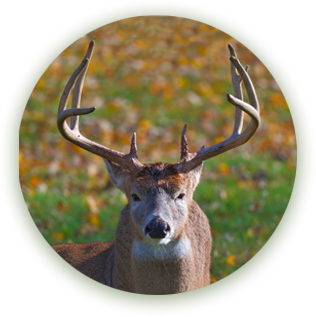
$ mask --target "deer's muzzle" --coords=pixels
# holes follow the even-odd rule
[[[165,238],[170,231],[170,227],[167,222],[166,222],[161,218],[157,216],[158,217],[153,218],[148,224],[145,229],[145,232],[146,236],[147,234],[153,239],[161,239]]]

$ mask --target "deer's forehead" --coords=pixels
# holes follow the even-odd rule
[[[172,164],[158,162],[153,164],[148,164],[141,172],[137,174],[132,183],[132,187],[137,188],[140,190],[143,189],[147,191],[149,189],[163,189],[167,191],[175,192],[186,185],[187,181],[187,178],[185,174],[178,174]]]
[[[178,174],[174,175],[155,178],[151,176],[147,176],[139,177],[135,180],[134,185],[134,186],[148,188],[159,186],[157,187],[163,187],[172,189],[172,188],[176,189],[181,187],[186,184],[185,179],[185,178]]]

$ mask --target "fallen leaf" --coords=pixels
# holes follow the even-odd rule
[[[234,255],[229,256],[226,260],[226,264],[233,266],[237,265],[236,264],[235,262],[236,256]]]

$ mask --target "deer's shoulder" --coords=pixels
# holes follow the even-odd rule
[[[111,259],[114,258],[114,250],[115,242],[113,241],[111,242],[102,242],[80,243],[71,243],[56,245],[52,245],[53,249],[67,262],[72,266],[87,276],[97,281],[102,283],[104,279],[104,269],[110,269],[106,263],[111,263]],[[103,263],[104,266],[101,266],[100,263]]]

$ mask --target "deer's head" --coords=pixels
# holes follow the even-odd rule
[[[182,233],[185,224],[188,217],[188,208],[192,199],[193,193],[199,181],[202,169],[202,163],[186,173],[179,173],[176,164],[156,163],[143,165],[138,172],[134,174],[118,165],[107,160],[104,160],[111,178],[115,185],[125,193],[128,199],[130,206],[130,212],[136,234],[139,240],[154,243],[167,244],[170,240],[179,238]]]
[[[66,86],[60,101],[57,124],[60,132],[65,138],[80,147],[100,156],[104,159],[111,179],[117,187],[125,193],[130,205],[130,212],[136,234],[140,240],[149,242],[153,244],[166,244],[172,240],[180,237],[189,214],[193,193],[199,181],[202,169],[203,161],[243,144],[249,140],[255,132],[260,123],[259,106],[255,91],[247,72],[240,63],[237,58],[235,50],[229,44],[232,79],[235,97],[227,94],[228,101],[236,107],[235,124],[233,132],[230,138],[218,144],[208,147],[204,146],[193,153],[189,152],[185,125],[182,132],[181,141],[181,153],[179,162],[172,164],[161,163],[143,164],[138,161],[136,143],[136,133],[133,134],[130,153],[126,154],[113,150],[89,140],[79,133],[79,115],[87,114],[95,110],[95,108],[80,108],[80,100],[83,83],[95,42],[91,41],[87,53],[81,64],[74,72]],[[242,133],[243,117],[245,111],[252,119],[246,129]],[[241,87],[241,81],[245,86],[250,104],[243,102]],[[66,108],[67,102],[73,85],[74,90],[71,110]],[[67,117],[71,117],[70,128],[66,122]]]

